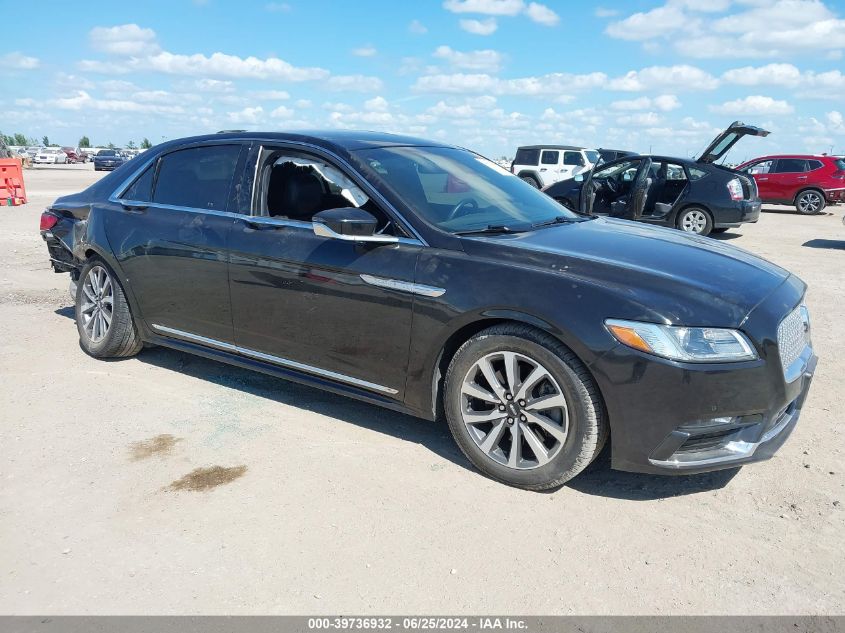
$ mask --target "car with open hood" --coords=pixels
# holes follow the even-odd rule
[[[601,215],[671,227],[702,236],[725,231],[758,220],[761,208],[757,187],[753,177],[716,163],[744,136],[768,136],[768,131],[739,122],[734,122],[711,142],[697,159],[647,155],[624,156],[571,178],[548,186],[542,191],[572,210],[585,215]]]
[[[663,474],[691,473],[738,466],[770,457],[795,427],[817,363],[811,343],[804,283],[786,270],[732,246],[676,231],[573,213],[505,169],[471,151],[421,139],[369,132],[330,131],[287,133],[232,132],[174,140],[156,146],[79,193],[59,198],[42,214],[40,229],[55,271],[70,273],[77,331],[83,351],[103,360],[142,354],[146,342],[292,380],[431,420],[445,419],[459,447],[478,469],[501,482],[533,490],[555,487],[580,473],[609,441],[613,468]],[[85,389],[96,388],[96,378],[84,377]],[[279,453],[297,451],[293,441]]]

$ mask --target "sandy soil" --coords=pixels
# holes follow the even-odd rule
[[[78,190],[99,177],[89,165],[27,170],[28,206],[0,209],[0,482],[0,613],[77,614],[367,613],[676,614],[755,614],[840,613],[845,612],[843,418],[845,359],[845,238],[841,206],[820,217],[803,217],[783,210],[766,212],[759,222],[721,237],[789,268],[811,284],[808,299],[820,365],[801,423],[780,453],[769,462],[733,471],[682,479],[611,472],[606,455],[571,484],[551,494],[528,493],[499,485],[474,472],[452,443],[447,428],[257,374],[163,349],[147,349],[136,358],[118,362],[94,361],[79,350],[66,276],[52,273],[37,229],[40,210],[56,196]]]

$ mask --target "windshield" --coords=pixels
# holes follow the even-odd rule
[[[114,150],[102,150],[96,155],[99,156],[116,156],[117,152]]]
[[[406,146],[361,150],[353,153],[368,180],[379,186],[386,186],[425,220],[443,230],[454,233],[502,226],[515,230],[527,230],[533,225],[553,221],[557,218],[574,219],[579,218],[546,195],[494,163],[469,151],[452,148]]]

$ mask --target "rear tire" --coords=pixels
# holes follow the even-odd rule
[[[142,344],[133,320],[122,288],[112,270],[100,258],[91,258],[82,269],[77,286],[75,312],[81,347],[88,354],[96,358],[121,358],[133,356],[141,350]]]
[[[520,176],[521,179],[536,189],[540,189],[540,184],[536,178],[527,174],[526,176]]]
[[[795,203],[796,210],[803,215],[811,215],[820,213],[826,207],[826,201],[824,195],[817,190],[810,189],[801,192],[796,196]]]
[[[443,403],[450,430],[462,452],[482,473],[505,484],[529,490],[541,490],[558,487],[582,472],[601,451],[608,437],[608,426],[598,388],[585,366],[572,352],[552,336],[521,324],[496,325],[475,335],[460,347],[451,361],[446,375]],[[514,439],[520,443],[514,452]],[[490,383],[488,376],[499,384]]]
[[[688,207],[679,214],[677,220],[677,228],[685,232],[701,236],[708,236],[713,229],[713,220],[709,213],[706,209],[699,207]]]

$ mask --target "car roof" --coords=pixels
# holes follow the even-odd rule
[[[346,130],[303,130],[294,132],[225,131],[218,133],[182,138],[167,142],[162,145],[179,145],[196,142],[231,139],[236,140],[253,140],[307,143],[338,153],[345,153],[363,149],[369,149],[383,147],[413,146],[428,147],[454,147],[452,145],[414,137],[381,132]]]
[[[775,155],[771,155],[763,156],[752,159],[753,161],[763,160],[784,158],[807,159],[813,159],[836,158],[836,156],[816,154],[779,154]]]
[[[527,146],[521,146],[517,148],[518,150],[529,149],[537,149],[542,150],[542,149],[565,150],[579,150],[586,149],[583,147],[567,145],[529,145]]]

